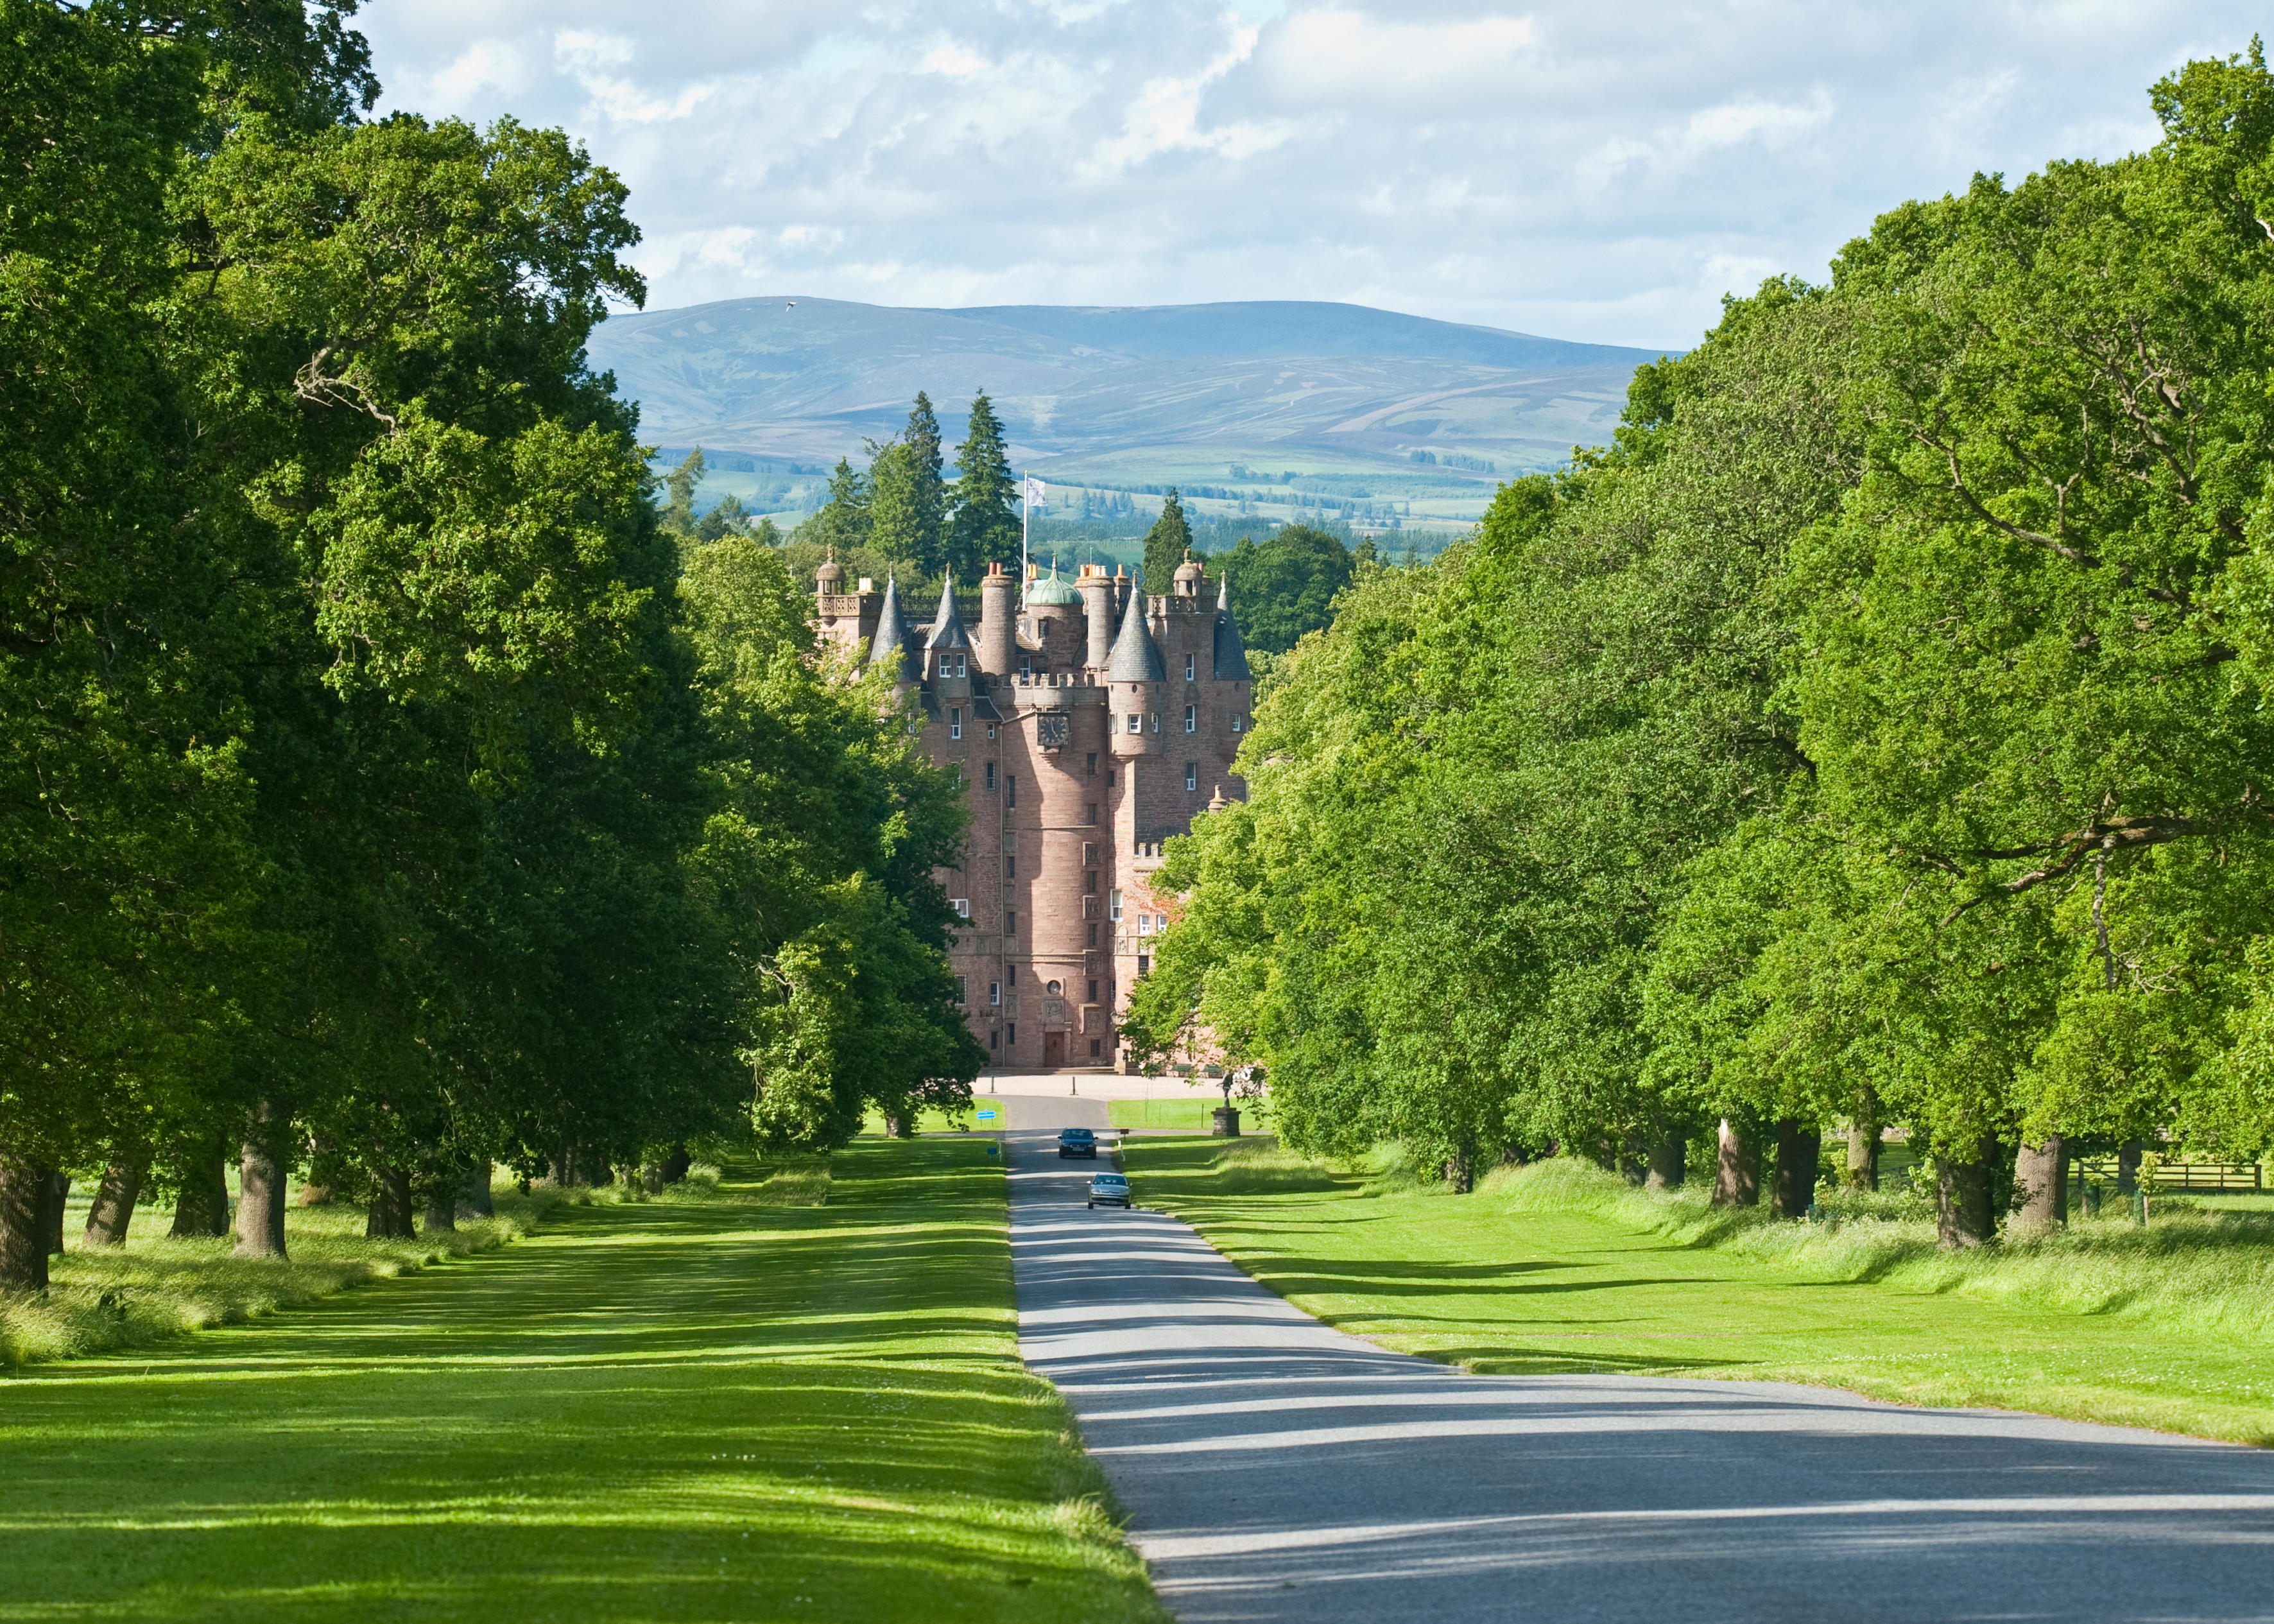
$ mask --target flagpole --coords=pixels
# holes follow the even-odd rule
[[[1029,471],[1022,467],[1021,499],[1022,522],[1021,573],[1020,589],[1022,602],[1030,566],[1028,555],[1029,550],[1028,534],[1031,510],[1031,478]]]

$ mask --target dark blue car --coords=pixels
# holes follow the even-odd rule
[[[1058,1154],[1060,1158],[1078,1157],[1096,1159],[1098,1151],[1094,1131],[1086,1128],[1073,1128],[1062,1131],[1058,1137]]]

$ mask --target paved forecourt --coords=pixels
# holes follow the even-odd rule
[[[1163,1600],[1184,1620],[1579,1618],[1592,1620],[2274,1619],[2274,1452],[2002,1412],[1903,1409],[1823,1388],[1610,1375],[1484,1379],[1380,1348],[1316,1322],[1239,1273],[1184,1224],[1159,1214],[1085,1207],[1089,1163],[1058,1161],[1050,1137],[1060,1125],[1098,1126],[1088,1101],[1021,1095],[1008,1117],[1013,1239],[1024,1357],[1063,1391],[1124,1506]]]

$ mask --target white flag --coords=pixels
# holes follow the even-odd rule
[[[1037,512],[1046,510],[1046,483],[1039,478],[1030,475],[1026,477],[1023,500],[1028,510]]]

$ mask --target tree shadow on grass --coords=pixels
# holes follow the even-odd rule
[[[196,1620],[242,1617],[488,1619],[535,1606],[658,1619],[785,1615],[1157,1618],[1133,1560],[1111,1543],[1066,1538],[1054,1509],[1096,1484],[1061,1440],[1065,1415],[1015,1357],[999,1175],[967,1144],[860,1148],[838,1156],[827,1208],[756,1208],[740,1169],[712,1198],[579,1210],[512,1252],[362,1289],[248,1327],[205,1334],[163,1355],[81,1360],[0,1386],[0,1471],[15,1490],[0,1508],[11,1575],[0,1613]]]

